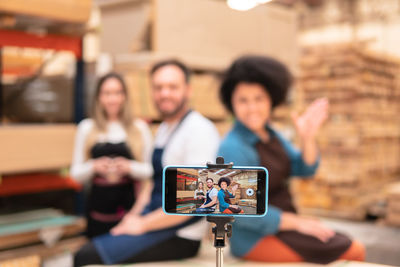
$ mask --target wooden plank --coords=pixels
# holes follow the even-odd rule
[[[80,222],[77,224],[82,224],[80,219],[75,216],[69,215],[63,216],[58,216],[47,218],[40,218],[35,220],[22,222],[10,225],[2,225],[0,228],[0,237],[5,237],[14,234],[26,233],[39,230],[46,228],[57,227],[62,227]]]
[[[198,170],[196,169],[190,169],[182,168],[178,168],[178,172],[184,174],[189,174],[189,175],[197,177],[199,174],[198,175]]]
[[[52,125],[32,125],[0,126],[0,174],[18,173],[30,171],[48,170],[67,167],[71,164],[76,126],[73,124],[56,124]]]
[[[43,57],[37,54],[36,55],[32,54],[25,53],[21,53],[21,51],[17,51],[9,49],[4,49],[3,56],[2,61],[3,59],[3,67],[6,68],[28,68],[34,70],[38,68],[43,62]]]
[[[29,244],[37,243],[42,241],[40,237],[40,230],[36,230],[32,231],[28,231],[28,232],[12,234],[0,236],[0,250],[21,246],[25,246]],[[77,218],[75,221],[63,226],[58,226],[62,232],[62,238],[68,237],[79,234],[84,231],[86,227],[86,223],[85,219],[81,218]]]
[[[56,255],[68,252],[73,253],[75,252],[86,243],[87,243],[87,239],[84,237],[75,237],[61,240],[51,247],[48,247],[43,244],[30,246],[2,251],[0,253],[0,260],[14,259],[19,257],[23,257],[29,255],[37,255],[43,260],[51,257]]]
[[[89,18],[92,2],[91,0],[67,0],[69,1],[61,0],[14,0],[10,1],[0,1],[0,11],[16,14],[33,16],[37,17],[50,19],[74,23],[85,23]]]
[[[194,191],[177,191],[177,198],[193,197],[192,198],[194,197]]]
[[[11,259],[0,262],[0,266],[3,267],[14,267],[18,266],[31,267],[39,267],[41,266],[40,257],[37,255],[29,255],[31,256],[26,256],[14,259]]]
[[[0,215],[0,227],[9,224],[14,224],[23,222],[28,221],[36,220],[42,218],[46,218],[57,217],[62,215],[62,211],[56,209],[50,208],[43,208],[45,209],[33,210],[25,211],[16,213]]]

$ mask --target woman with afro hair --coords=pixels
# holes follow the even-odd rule
[[[232,193],[228,191],[228,187],[231,183],[230,179],[226,177],[221,177],[218,182],[218,186],[221,188],[218,193],[218,195],[219,209],[221,213],[225,213],[229,214],[236,213],[243,213],[243,211],[239,206],[231,204],[230,198],[235,198],[235,193],[238,187],[238,185],[237,184],[233,186],[232,187]]]
[[[319,164],[319,154],[316,141],[316,136],[320,127],[327,118],[329,104],[327,99],[317,99],[308,107],[302,115],[293,115],[292,117],[300,143],[300,149],[295,148],[288,140],[271,127],[271,115],[274,108],[285,101],[288,91],[292,84],[292,76],[285,66],[272,58],[261,56],[243,56],[232,63],[226,72],[220,90],[220,96],[224,105],[234,116],[236,120],[234,126],[225,137],[221,144],[218,155],[224,156],[226,162],[232,162],[236,165],[247,166],[265,166],[269,172],[269,186],[268,212],[266,216],[254,218],[237,218],[233,225],[233,235],[231,239],[231,251],[233,255],[246,259],[265,262],[301,262],[328,263],[337,259],[356,260],[364,260],[365,254],[365,249],[360,243],[330,229],[317,220],[303,217],[297,214],[288,189],[288,180],[291,176],[302,177],[311,177],[315,172]]]

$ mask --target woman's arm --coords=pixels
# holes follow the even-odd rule
[[[303,217],[293,213],[283,212],[278,208],[272,205],[268,205],[268,213],[263,217],[247,218],[243,217],[235,221],[235,226],[257,234],[266,235],[270,235],[278,233],[280,231],[296,231],[308,235],[313,236],[324,242],[328,241],[335,233],[317,220]]]
[[[149,178],[148,180],[144,180],[140,181],[140,192],[136,200],[129,213],[131,213],[134,215],[140,215],[146,206],[150,201],[153,187],[153,183]]]
[[[301,150],[294,147],[291,143],[278,133],[276,135],[285,149],[290,159],[291,165],[291,176],[299,176],[308,177],[314,175],[319,165],[320,159],[319,151],[317,145],[316,136],[319,129],[328,116],[328,112],[329,104],[326,99],[318,99],[311,104],[302,116],[293,115],[293,119],[297,133],[300,139]]]
[[[291,172],[291,176],[296,176],[309,177],[315,174],[316,171],[319,165],[320,160],[319,156],[319,154],[315,163],[311,165],[308,165],[303,159],[302,152],[298,149],[296,147],[283,137],[278,134],[277,135],[277,136],[281,142],[287,153],[290,160]]]
[[[130,172],[131,176],[137,179],[146,179],[152,177],[153,173],[153,169],[151,164],[152,148],[153,150],[152,141],[152,135],[150,130],[148,126],[145,122],[140,120],[136,120],[135,125],[140,131],[142,136],[143,144],[143,155],[142,153],[143,163],[135,160],[130,161]]]
[[[94,173],[94,165],[95,165],[93,160],[85,160],[86,156],[85,154],[85,150],[87,138],[93,126],[93,121],[90,119],[85,119],[78,125],[77,130],[75,137],[74,149],[71,168],[70,169],[70,173],[72,177],[80,183],[84,183],[90,180]]]
[[[329,239],[335,235],[335,232],[322,224],[321,222],[316,219],[303,217],[296,214],[295,213],[283,212],[281,215],[280,223],[279,227],[280,231],[288,231],[292,230],[308,235],[313,236],[323,242],[327,242]]]
[[[127,214],[123,219],[118,225],[111,229],[111,234],[114,235],[128,234],[133,235],[139,235],[143,234],[147,232],[159,230],[175,226],[180,224],[188,220],[193,217],[188,216],[166,215],[160,208],[144,216],[138,216]]]

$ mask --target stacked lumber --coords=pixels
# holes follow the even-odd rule
[[[399,178],[400,166],[400,118],[398,114],[400,107],[400,89],[399,85],[400,69],[400,61],[373,54],[351,45],[335,45],[337,46],[309,47],[304,49],[300,63],[301,70],[298,93],[300,97],[300,107],[304,107],[317,98],[322,97],[328,98],[330,102],[330,116],[326,124],[320,132],[319,141],[322,158],[320,167],[313,181],[301,181],[293,183],[293,188],[300,211],[322,215],[329,215],[357,219],[363,219],[375,203],[381,199],[384,192],[384,185]]]
[[[40,262],[44,260],[69,251],[73,253],[80,247],[87,242],[86,238],[79,236],[86,228],[86,220],[80,217],[65,214],[59,210],[50,208],[46,208],[5,214],[0,216],[0,266],[40,266]]]

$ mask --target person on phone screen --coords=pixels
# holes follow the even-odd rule
[[[338,259],[355,260],[363,260],[365,256],[365,249],[359,242],[352,240],[345,235],[337,233],[316,219],[298,215],[288,188],[288,180],[291,176],[302,177],[311,177],[315,172],[319,163],[319,154],[316,141],[316,137],[319,129],[328,116],[329,101],[323,98],[315,100],[301,115],[293,114],[292,119],[299,138],[301,150],[297,149],[271,126],[271,115],[275,107],[284,102],[288,91],[292,84],[292,78],[287,68],[281,63],[271,58],[263,56],[243,56],[234,61],[226,72],[220,88],[220,95],[223,103],[234,116],[236,120],[233,127],[225,137],[221,144],[218,155],[223,156],[226,162],[232,162],[236,165],[247,166],[263,166],[267,168],[269,173],[268,198],[268,211],[266,216],[257,218],[237,218],[233,225],[233,235],[230,241],[232,254],[245,259],[268,262],[297,262],[304,261],[318,263],[327,263]]]
[[[217,203],[218,191],[214,186],[214,181],[212,178],[208,177],[206,180],[207,187],[208,189],[207,191],[205,200],[203,204],[197,209],[196,210],[197,213],[211,213],[215,212],[215,210]]]
[[[232,188],[232,193],[228,191],[228,187],[231,183],[230,179],[225,177],[221,177],[218,182],[219,187],[221,188],[218,193],[218,197],[219,207],[220,212],[225,213],[231,214],[234,213],[243,213],[243,210],[237,205],[233,205],[230,200],[231,198],[235,198],[235,194],[238,187],[236,183]]]
[[[205,197],[206,199],[205,194],[203,188],[204,186],[202,181],[198,182],[198,188],[195,190],[194,195],[194,199],[196,203],[196,207],[202,205],[204,201]]]
[[[110,264],[131,263],[180,259],[196,256],[200,246],[200,242],[207,230],[207,225],[203,217],[197,217],[166,215],[162,209],[162,178],[163,168],[168,165],[203,165],[207,162],[215,160],[216,154],[220,141],[219,134],[213,123],[197,112],[189,108],[189,100],[192,90],[190,84],[190,71],[182,62],[175,60],[166,60],[157,63],[150,69],[150,79],[153,101],[162,118],[162,122],[156,132],[152,154],[152,165],[154,170],[153,181],[154,185],[149,197],[150,201],[142,213],[133,215],[127,214],[119,224],[112,229],[110,233],[99,236],[93,239],[81,249],[75,256],[75,266],[94,264]]]
[[[116,73],[108,73],[99,79],[95,93],[92,116],[81,121],[77,128],[71,171],[71,176],[84,185],[88,190],[86,208],[87,227],[86,235],[90,238],[106,233],[120,222],[127,213],[140,214],[146,205],[151,184],[150,180],[154,170],[150,162],[152,146],[152,136],[148,125],[143,121],[132,116],[129,105],[128,89],[122,77]],[[138,185],[141,190],[135,190]]]

